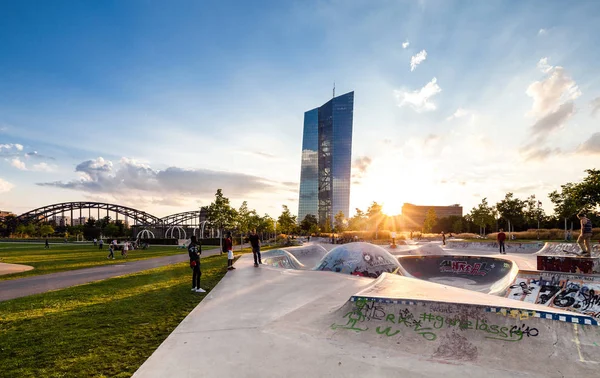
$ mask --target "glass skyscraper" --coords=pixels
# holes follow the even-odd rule
[[[354,92],[350,92],[334,98],[320,107],[305,112],[302,153],[298,219],[299,223],[309,214],[315,215],[322,226],[328,221],[333,225],[335,216],[340,210],[348,218],[351,175],[351,159]]]

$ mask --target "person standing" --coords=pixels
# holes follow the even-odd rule
[[[103,239],[100,239],[98,243],[99,247],[99,249],[103,249],[103,243],[104,245]]]
[[[444,247],[446,244],[446,237],[444,231],[441,232],[442,238],[442,242]]]
[[[590,219],[586,215],[584,212],[580,212],[577,216],[580,220],[581,227],[581,231],[579,236],[577,242],[581,249],[582,250],[581,255],[583,257],[591,257],[591,247],[592,227],[592,223]]]
[[[128,242],[124,242],[123,244],[122,255],[125,257],[123,258],[127,258],[128,248],[129,250],[128,246]]]
[[[49,246],[49,242],[47,236],[45,239],[45,249],[49,249],[50,248]]]
[[[500,229],[500,231],[497,236],[498,246],[499,244],[499,250],[500,254],[506,254],[505,249],[505,245],[506,235],[503,231],[503,229]]]
[[[205,293],[206,291],[200,287],[201,270],[200,266],[200,262],[201,246],[197,242],[196,236],[192,234],[188,248],[188,252],[190,260],[190,266],[193,272],[192,277],[192,292]]]
[[[93,240],[94,246],[98,245],[97,244],[97,240],[95,237]]]
[[[110,244],[109,247],[109,255],[106,257],[109,259],[115,259],[114,256],[114,248],[112,244]]]
[[[225,239],[223,240],[226,251],[227,249],[228,259],[228,265],[227,270],[232,270],[236,269],[233,265],[233,261],[234,257],[233,252],[233,243],[232,239],[231,234],[232,233],[228,232]]]
[[[254,260],[254,266],[257,267],[262,263],[260,249],[260,241],[259,237],[256,232],[256,230],[252,230],[252,231],[248,238],[250,242],[252,249]]]

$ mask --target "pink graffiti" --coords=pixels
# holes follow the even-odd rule
[[[448,272],[458,274],[463,274],[477,276],[484,276],[489,272],[481,269],[484,268],[485,270],[485,263],[476,263],[471,265],[465,261],[452,261],[450,266],[445,265],[440,268],[440,272]]]

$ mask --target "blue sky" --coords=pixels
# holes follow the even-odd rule
[[[567,182],[581,180],[586,168],[597,168],[600,157],[600,73],[597,68],[600,55],[596,39],[600,32],[600,4],[593,1],[274,1],[270,2],[154,1],[0,1],[0,208],[19,213],[51,203],[76,200],[97,200],[132,206],[161,216],[209,204],[220,186],[236,207],[244,200],[261,213],[279,214],[284,203],[297,212],[303,113],[329,100],[334,80],[337,94],[355,90],[353,157],[356,161],[350,206],[365,209],[373,200],[383,203],[387,213],[398,213],[403,202],[437,205],[461,203],[467,212],[484,197],[494,204],[510,190],[522,199],[534,193],[551,210],[546,194]]]

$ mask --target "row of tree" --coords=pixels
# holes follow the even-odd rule
[[[9,226],[14,217],[10,216],[0,220],[0,235],[10,236],[11,233],[18,237],[46,237],[57,236],[64,237],[81,235],[88,240],[97,239],[102,236],[107,237],[129,237],[131,233],[130,228],[121,220],[114,221],[108,216],[98,220],[93,218],[89,218],[84,225],[71,226],[67,225],[57,225],[50,222],[41,222],[22,224],[18,224],[12,231]]]

